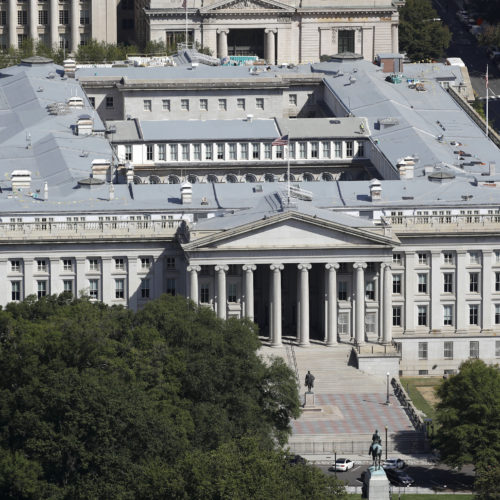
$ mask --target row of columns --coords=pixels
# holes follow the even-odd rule
[[[281,273],[285,266],[279,262],[270,265],[271,272],[269,302],[269,326],[271,345],[275,347],[282,346],[282,304]],[[309,284],[309,272],[312,267],[310,263],[300,263],[298,267],[297,296],[297,312],[298,316],[297,327],[297,338],[300,346],[306,346],[310,345]],[[325,299],[326,317],[325,342],[328,347],[337,344],[337,271],[339,267],[339,263],[326,263],[325,267],[326,275]],[[392,340],[392,271],[388,264],[382,263],[380,269],[381,283],[380,310],[380,324],[382,332],[382,343],[389,344]],[[354,339],[357,345],[365,344],[365,279],[364,275],[367,264],[362,262],[352,264],[356,274],[356,289],[354,309],[355,319],[355,330]],[[245,276],[244,316],[254,321],[254,273],[257,265],[248,264],[242,266]],[[229,265],[216,265],[215,269],[217,280],[217,314],[219,318],[226,319],[227,314],[226,293],[226,274],[229,269]],[[201,266],[191,264],[187,269],[190,276],[190,299],[198,304],[198,274],[201,270]]]
[[[265,59],[268,64],[276,64],[276,37],[277,29],[265,29],[265,38],[264,55]],[[228,43],[227,38],[229,31],[228,29],[217,29],[217,56],[222,59],[228,56]]]

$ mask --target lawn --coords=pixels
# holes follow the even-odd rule
[[[435,398],[434,394],[430,394],[427,399],[424,396],[418,389],[419,387],[424,388],[437,387],[441,383],[442,379],[437,377],[433,378],[401,378],[401,383],[409,395],[415,407],[425,413],[430,418],[435,419],[435,411],[433,405]]]

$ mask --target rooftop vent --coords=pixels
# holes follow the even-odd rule
[[[462,195],[461,198],[463,201],[467,201],[473,198],[473,195],[469,195],[471,194],[467,195]]]
[[[109,161],[104,159],[94,159],[91,164],[92,177],[95,179],[99,179],[105,181],[110,181],[110,174],[111,166]]]
[[[399,119],[395,117],[388,117],[384,118],[379,118],[378,120],[380,128],[381,127],[386,128],[392,126],[399,125]]]
[[[191,204],[192,202],[192,187],[191,183],[187,182],[184,182],[181,186],[180,191],[181,189],[181,203],[184,204]]]
[[[76,134],[81,136],[86,135],[91,135],[93,131],[93,119],[88,115],[80,115],[77,121],[76,130]]]
[[[12,191],[16,191],[29,190],[31,186],[31,171],[27,170],[14,170],[11,174]]]
[[[489,174],[490,176],[495,175],[496,171],[496,163],[494,162],[490,162],[489,165]]]
[[[63,61],[64,71],[64,76],[74,78],[76,70],[76,63],[73,59],[67,59]]]
[[[257,185],[253,187],[253,192],[258,193],[263,192],[263,188],[262,185]]]
[[[202,197],[201,201],[201,205],[208,205],[209,203],[207,198],[206,197]]]
[[[47,105],[47,109],[50,115],[64,115],[69,113],[70,112],[70,108],[67,103],[61,102],[56,102]]]
[[[449,172],[441,171],[436,171],[428,175],[428,177],[429,181],[433,182],[442,183],[455,179],[455,175]]]
[[[381,200],[382,190],[381,182],[377,179],[372,179],[369,184],[370,193],[371,199],[371,201],[376,201]]]
[[[132,163],[131,162],[127,162],[125,165],[125,169],[126,179],[127,184],[131,185],[133,183],[134,179],[134,167]]]
[[[91,177],[88,178],[79,180],[78,183],[78,187],[86,189],[92,189],[96,187],[102,186],[106,182],[102,179],[98,179]]]
[[[74,97],[70,97],[67,101],[67,103],[71,108],[82,109],[84,105],[84,101],[82,97],[76,96],[72,96]]]
[[[248,114],[246,118],[247,123],[248,122],[252,122],[253,120],[253,116],[254,118],[253,114]]]

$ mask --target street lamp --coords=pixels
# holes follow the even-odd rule
[[[385,459],[387,462],[388,445],[388,428],[389,427],[385,426]]]
[[[388,371],[386,375],[387,379],[387,386],[386,403],[384,404],[389,405],[390,405],[389,385],[389,383],[390,374]]]

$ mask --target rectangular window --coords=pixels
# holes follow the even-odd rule
[[[370,281],[366,283],[365,290],[365,296],[366,300],[374,300],[375,298],[375,291],[374,282],[372,281]]]
[[[301,159],[305,159],[307,156],[307,143],[305,142],[299,142],[299,158]]]
[[[444,293],[453,293],[453,273],[444,273],[443,276],[443,289]]]
[[[284,147],[282,146],[276,146],[275,153],[276,151],[276,158],[279,159],[283,159],[284,155]]]
[[[167,270],[175,270],[176,268],[176,261],[175,257],[167,257],[166,260],[166,266]]]
[[[397,326],[399,327],[402,325],[401,312],[402,309],[401,306],[393,306],[392,309],[393,314],[392,315],[392,322],[393,326]]]
[[[500,357],[500,340],[496,340],[495,343],[495,357]]]
[[[73,271],[73,261],[70,259],[63,259],[62,264],[63,262],[63,270],[66,271]]]
[[[256,159],[256,160],[260,159],[260,144],[258,143],[252,143],[252,159]]]
[[[346,157],[348,158],[352,158],[353,156],[353,148],[354,150],[353,143],[354,145],[353,141],[346,141]]]
[[[189,111],[189,99],[181,99],[181,110],[188,111]]]
[[[178,145],[176,144],[169,144],[169,148],[170,160],[173,161],[178,161]]]
[[[115,298],[118,299],[123,299],[124,297],[124,279],[115,279]]]
[[[204,111],[208,111],[208,99],[200,99],[199,104],[200,110]]]
[[[339,312],[338,317],[338,333],[341,335],[347,335],[350,333],[349,322],[349,313],[347,312]]]
[[[140,259],[141,261],[141,269],[146,270],[151,268],[151,261],[149,257],[145,257]]]
[[[470,304],[469,307],[469,324],[472,325],[478,325],[479,323],[479,306],[476,304]]]
[[[418,274],[418,293],[421,293],[426,294],[427,292],[427,274]]]
[[[445,265],[446,264],[454,264],[453,252],[443,252],[443,257]]]
[[[166,145],[164,144],[159,144],[158,147],[158,161],[166,161]]]
[[[338,53],[350,52],[353,53],[355,52],[355,30],[338,30]]]
[[[68,25],[69,23],[69,11],[67,10],[60,10],[59,13],[59,24],[62,25]]]
[[[443,308],[443,325],[448,326],[452,326],[453,324],[453,305],[444,305]]]
[[[209,284],[203,282],[200,286],[200,303],[206,304],[209,303],[210,298],[209,289]]]
[[[237,152],[236,143],[229,143],[228,145],[229,159],[232,160],[236,160],[237,158]]]
[[[444,345],[443,355],[445,359],[453,359],[453,342],[451,341],[446,341],[445,340]]]
[[[495,291],[500,291],[500,272],[495,272]]]
[[[121,271],[125,270],[125,263],[123,258],[115,258],[114,260],[115,266],[115,270]]]
[[[289,94],[289,104],[293,106],[297,106],[297,94]]]
[[[89,10],[80,10],[80,25],[86,25],[90,24],[90,19]]]
[[[99,260],[97,259],[92,258],[88,260],[89,266],[89,270],[92,271],[99,271],[100,267],[99,266]]]
[[[288,153],[290,158],[293,159],[295,158],[296,152],[295,142],[291,142],[290,140],[288,147]]]
[[[11,300],[13,301],[17,301],[21,300],[21,282],[19,281],[12,281],[11,284]]]
[[[243,110],[245,110],[246,105],[245,100],[244,98],[238,98],[237,101],[237,108]]]
[[[224,111],[228,110],[227,109],[227,100],[223,98],[222,99],[218,99],[218,109]]]
[[[473,293],[477,293],[479,290],[479,273],[469,273],[469,291]]]
[[[495,261],[498,263],[500,263],[500,250],[495,250]]]
[[[47,270],[47,261],[44,259],[38,259],[36,260],[37,266],[37,271],[40,272],[46,272]]]
[[[469,251],[470,264],[480,264],[480,256],[479,252],[475,251],[471,251],[470,253]]]
[[[99,298],[99,280],[97,279],[90,279],[89,282],[89,296],[91,300],[98,300]]]
[[[12,260],[10,261],[11,271],[14,272],[20,272],[21,268],[21,261],[19,260]]]
[[[146,157],[147,161],[153,161],[153,151],[154,149],[152,144],[147,144],[146,147]]]
[[[1,10],[0,13],[0,25],[2,26],[6,26],[7,24],[7,13],[5,10]]]
[[[63,291],[72,295],[73,295],[73,280],[63,280]]]
[[[205,160],[212,160],[213,156],[212,144],[210,143],[206,143],[205,146]]]
[[[163,99],[162,102],[162,110],[166,111],[170,111],[171,110],[171,106],[170,99]]]
[[[88,96],[89,103],[91,107],[95,109],[95,97],[91,97],[93,96],[89,97]]]
[[[428,263],[428,254],[426,253],[421,252],[419,253],[418,254],[418,264],[423,265],[427,265]]]
[[[264,98],[256,98],[256,109],[263,110],[264,110]]]
[[[364,157],[365,153],[364,152],[364,142],[358,141],[357,145],[358,147],[357,152],[357,156],[360,157]]]
[[[114,107],[114,98],[111,96],[106,96],[106,109],[113,109]]]
[[[330,142],[328,141],[323,141],[322,144],[322,157],[326,159],[329,159],[331,156]]]
[[[376,314],[374,313],[367,313],[365,317],[365,330],[367,334],[375,334],[376,332]]]
[[[470,345],[469,348],[470,352],[469,354],[470,358],[479,358],[479,341],[470,341]]]
[[[37,280],[37,293],[38,299],[47,295],[47,281],[43,280],[39,280],[38,282]]]
[[[128,144],[129,145],[125,145],[125,160],[127,161],[131,161],[133,160],[132,145]]]
[[[181,144],[181,157],[182,161],[189,161],[190,157],[189,152],[189,144]]]
[[[417,308],[418,317],[417,321],[419,326],[427,326],[427,306],[425,305],[419,305]]]
[[[44,26],[48,24],[48,11],[46,10],[41,10],[39,11],[38,12],[38,24]]]
[[[419,342],[418,345],[418,355],[419,359],[424,360],[428,359],[428,343],[426,342]]]
[[[176,279],[172,278],[168,278],[166,284],[166,293],[172,295],[176,296]]]
[[[402,262],[402,257],[400,253],[393,253],[392,258],[392,260],[393,264],[398,264],[399,266]]]
[[[237,284],[235,283],[229,283],[228,288],[228,302],[232,302],[233,303],[237,302]]]
[[[240,152],[241,160],[248,160],[249,158],[249,154],[248,143],[240,143]]]
[[[310,143],[311,153],[311,158],[318,158],[319,156],[319,143],[317,142],[312,142]]]
[[[347,282],[345,281],[339,281],[338,284],[338,300],[342,300],[343,301],[347,300]]]
[[[141,280],[141,298],[149,298],[150,296],[150,280],[146,278]]]
[[[144,100],[143,101],[143,107],[144,111],[151,112],[152,110],[152,101],[148,99]]]
[[[401,294],[401,278],[402,278],[401,274],[394,274],[392,278],[392,293],[395,294]]]
[[[28,12],[25,10],[20,10],[17,12],[18,18],[18,25],[27,25],[28,23]]]
[[[334,154],[335,158],[342,158],[342,142],[340,141],[334,141]]]
[[[224,143],[217,143],[217,159],[220,160],[224,160],[225,156],[224,151]]]
[[[197,143],[196,143],[194,144],[193,145],[193,159],[196,161],[201,161],[201,144]]]
[[[267,159],[271,159],[272,157],[272,147],[271,143],[264,143],[264,158]]]
[[[84,46],[88,45],[89,39],[89,34],[85,33],[81,33],[80,36],[80,40],[79,44],[82,46]]]

